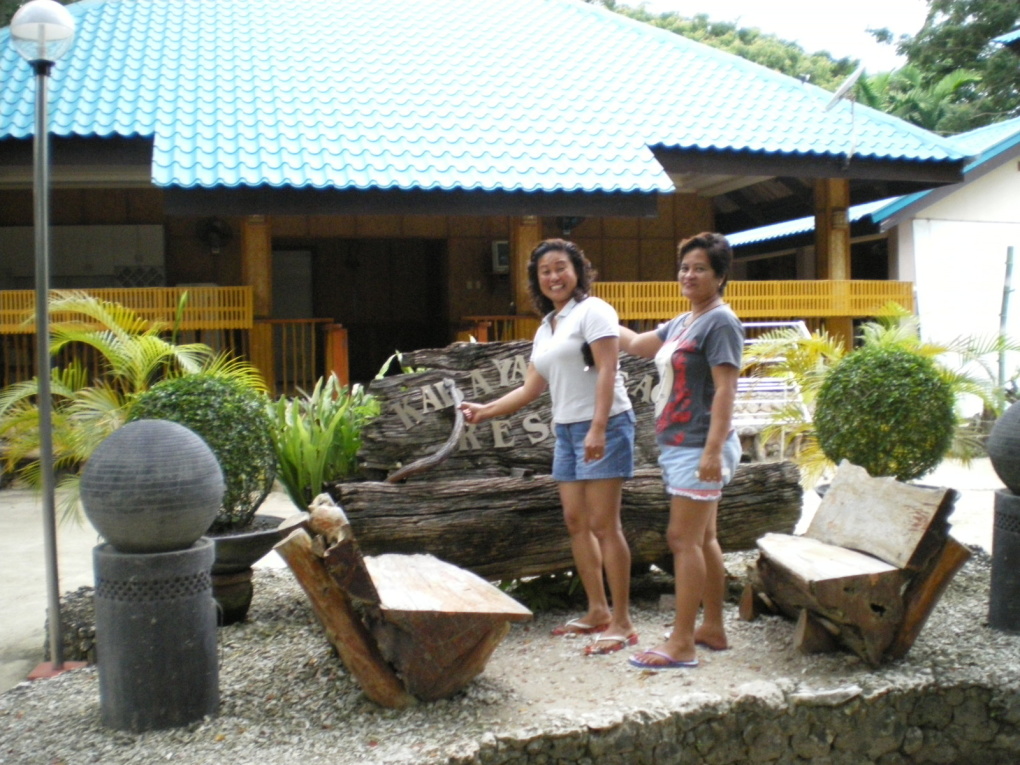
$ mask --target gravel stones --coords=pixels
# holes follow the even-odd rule
[[[983,763],[1020,761],[1020,637],[987,628],[989,558],[978,549],[946,591],[909,654],[901,660],[873,670],[847,652],[805,656],[792,649],[793,622],[768,616],[747,624],[737,620],[735,603],[726,605],[732,651],[702,653],[698,670],[643,672],[627,666],[628,651],[588,659],[580,655],[585,641],[549,637],[550,628],[572,614],[541,613],[532,624],[515,625],[480,676],[456,697],[399,711],[382,709],[366,699],[336,657],[288,570],[257,569],[250,621],[219,629],[221,711],[219,716],[179,729],[134,735],[105,729],[100,724],[97,674],[94,667],[18,687],[0,695],[0,763],[195,763],[264,764],[295,761],[304,765],[549,763],[722,762],[793,762],[799,755],[834,762],[960,762],[977,755]],[[658,610],[658,594],[638,601],[634,616],[644,647],[654,646],[672,615]],[[746,556],[727,556],[731,570],[742,566]]]

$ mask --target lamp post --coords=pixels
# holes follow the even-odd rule
[[[49,639],[52,673],[60,672],[64,666],[61,635],[56,539],[55,494],[52,435],[52,403],[50,385],[48,303],[49,283],[49,170],[47,100],[47,83],[53,64],[71,48],[76,25],[71,14],[55,0],[31,0],[17,11],[10,23],[10,36],[15,50],[30,63],[35,73],[36,89],[34,143],[35,294],[36,314],[36,343],[42,496],[48,599]]]

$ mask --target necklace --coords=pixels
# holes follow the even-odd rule
[[[699,311],[693,312],[690,314],[684,324],[685,327],[689,327],[699,318],[705,314],[723,305],[724,304],[721,298],[716,298],[711,305]]]

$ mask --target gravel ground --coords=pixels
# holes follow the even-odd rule
[[[873,671],[849,653],[804,656],[792,649],[793,623],[776,616],[748,623],[738,621],[734,602],[726,607],[732,650],[701,653],[702,666],[691,671],[641,672],[625,662],[633,650],[595,658],[580,656],[584,641],[550,637],[549,629],[574,613],[542,613],[533,622],[514,626],[480,677],[454,698],[398,711],[383,709],[366,700],[336,657],[288,570],[257,569],[255,599],[247,623],[219,629],[221,707],[219,716],[183,728],[137,735],[104,729],[100,722],[97,670],[93,667],[32,684],[24,683],[0,696],[0,763],[23,765],[98,763],[228,763],[239,765],[290,762],[337,765],[369,763],[442,763],[498,736],[532,737],[583,724],[606,725],[648,710],[680,709],[705,693],[726,698],[746,694],[758,681],[771,680],[791,692],[835,689],[855,683],[869,693],[907,683],[970,682],[983,685],[1020,683],[1020,638],[987,628],[989,558],[978,550],[952,582],[907,658]],[[661,610],[658,592],[637,592],[635,618],[644,648],[661,639],[670,612]],[[726,561],[731,571],[743,571],[749,555],[729,554]]]

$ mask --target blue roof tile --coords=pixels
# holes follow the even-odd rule
[[[825,111],[832,94],[714,49],[576,0],[379,0],[215,0],[86,0],[68,7],[78,22],[77,40],[69,58],[54,66],[51,129],[58,135],[152,137],[152,178],[160,186],[281,185],[362,189],[373,188],[644,192],[669,191],[674,187],[649,147],[713,149],[841,157],[853,140],[857,157],[932,162],[954,161],[962,157],[951,144],[905,122],[857,105],[852,129],[846,102]],[[6,29],[0,35],[0,138],[32,135],[30,72],[8,45]]]

